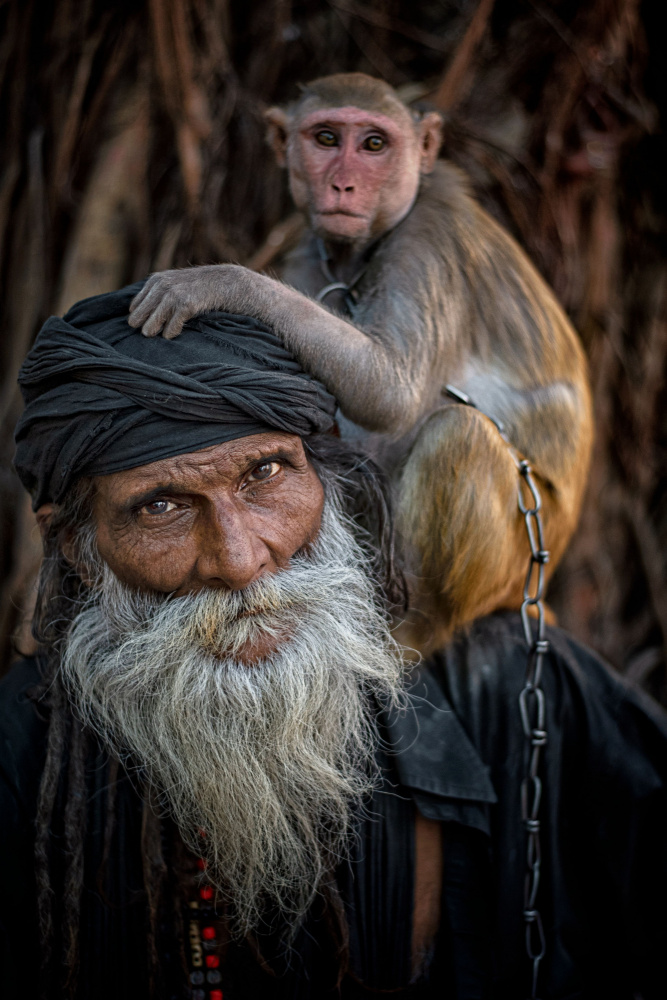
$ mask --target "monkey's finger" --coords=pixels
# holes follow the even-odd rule
[[[147,293],[147,287],[148,283],[146,283],[142,289],[134,296],[130,303],[129,310],[130,314],[132,314],[136,308],[140,306],[141,303],[144,299]]]
[[[134,310],[129,317],[128,321],[131,326],[137,328],[143,325],[165,298],[165,294],[167,290],[156,285],[151,291]]]
[[[173,314],[171,318],[163,329],[163,338],[167,340],[175,339],[182,332],[183,326],[193,315],[189,312],[181,310]]]
[[[152,310],[150,315],[141,328],[144,336],[151,337],[155,336],[161,331],[164,326],[172,317],[175,311],[175,307],[171,303],[162,301]]]
[[[129,310],[132,314],[163,279],[163,273],[155,273],[148,278],[141,289],[133,298],[130,304]]]

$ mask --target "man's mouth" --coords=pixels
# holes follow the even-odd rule
[[[293,633],[293,629],[287,625],[283,628],[270,631],[261,630],[253,636],[249,636],[243,644],[234,651],[234,659],[243,666],[250,667],[257,665],[268,658],[290,639]],[[224,659],[230,655],[229,649],[222,649],[214,651],[213,655],[220,659]]]

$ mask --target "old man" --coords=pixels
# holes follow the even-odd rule
[[[518,794],[524,766],[518,707],[525,658],[520,627],[512,615],[491,618],[403,680],[404,665],[388,628],[387,605],[401,590],[392,565],[389,511],[377,474],[333,434],[334,399],[302,370],[267,326],[246,318],[213,312],[191,322],[187,339],[148,344],[126,325],[134,287],[86,301],[45,325],[20,374],[26,409],[17,432],[16,467],[33,500],[46,542],[35,624],[41,652],[12,669],[0,692],[0,922],[3,996],[122,998],[191,996],[194,1000],[361,997],[389,991],[407,997],[526,996],[537,969],[548,997],[663,997],[666,981],[661,958],[666,923],[656,906],[665,897],[666,725],[661,713],[556,630],[544,679],[549,750],[543,773],[546,822],[540,902],[546,949],[541,967],[526,951],[524,932],[525,837]]]

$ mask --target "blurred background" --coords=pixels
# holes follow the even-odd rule
[[[108,291],[161,268],[231,260],[264,270],[298,239],[301,225],[264,139],[263,109],[296,96],[299,82],[332,72],[358,70],[386,78],[408,100],[437,107],[447,123],[443,154],[468,170],[480,201],[517,237],[554,289],[580,333],[590,360],[596,410],[597,444],[580,528],[549,593],[560,622],[667,705],[667,467],[667,414],[663,396],[667,355],[667,55],[660,0],[131,0],[6,0],[0,3],[0,236],[1,312],[0,531],[3,543],[0,600],[1,671],[30,641],[26,624],[41,547],[28,502],[12,471],[12,430],[21,406],[15,383],[18,368],[43,320],[88,295]]]

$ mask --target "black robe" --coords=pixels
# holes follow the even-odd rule
[[[522,919],[525,848],[519,793],[526,752],[517,703],[527,660],[518,616],[491,616],[414,672],[410,710],[381,720],[389,748],[381,751],[385,779],[360,818],[351,860],[335,873],[349,931],[349,970],[337,991],[338,960],[330,916],[319,899],[289,952],[280,946],[279,934],[258,941],[270,971],[260,966],[247,944],[230,946],[221,971],[224,1000],[317,1000],[339,996],[347,1000],[393,990],[396,996],[464,1000],[491,997],[518,999],[527,996],[529,980]],[[542,850],[543,870],[539,901],[548,943],[538,993],[543,998],[665,999],[667,988],[667,717],[648,697],[634,689],[563,632],[550,629],[552,648],[544,668],[549,741],[545,752]],[[87,765],[88,813],[82,917],[80,996],[88,1000],[133,1000],[147,996],[147,920],[140,847],[141,799],[126,775],[118,780],[116,800],[116,826],[102,884],[99,879],[108,792],[108,762],[100,749],[92,752]],[[35,807],[45,748],[46,719],[27,693],[38,679],[38,662],[26,659],[0,683],[0,994],[10,1000],[32,994],[40,955],[33,862]],[[428,972],[419,983],[409,986],[415,810],[444,824],[444,864],[441,926]],[[161,953],[166,997],[185,996],[177,944]],[[53,829],[54,852],[62,851],[61,830]]]

